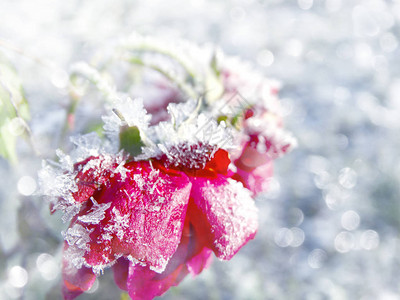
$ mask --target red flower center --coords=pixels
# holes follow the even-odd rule
[[[168,155],[163,155],[160,159],[155,161],[158,165],[158,167],[168,172],[171,170],[176,170],[181,171],[193,177],[206,177],[213,178],[220,174],[226,175],[230,161],[229,155],[227,151],[208,144],[199,143],[197,144],[181,144],[177,146],[174,146],[169,149]]]

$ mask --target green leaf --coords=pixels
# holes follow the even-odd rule
[[[26,122],[29,118],[29,107],[24,95],[20,80],[15,70],[7,60],[0,54],[0,156],[2,156],[6,159],[14,163],[17,161],[16,148],[16,143],[18,136],[23,134],[26,129]]]

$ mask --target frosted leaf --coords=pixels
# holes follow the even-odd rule
[[[146,130],[148,127],[152,116],[148,115],[146,110],[144,107],[142,99],[133,99],[128,98],[124,100],[117,99],[119,100],[114,101],[113,106],[114,115],[115,114],[119,120],[119,126],[127,126],[131,127],[135,126],[142,130]]]
[[[100,221],[104,219],[105,215],[105,211],[111,206],[111,203],[99,204],[95,201],[93,197],[90,199],[93,201],[93,205],[90,211],[86,214],[78,217],[78,220],[84,223],[95,224],[99,224]]]
[[[151,118],[151,115],[148,114],[143,104],[143,100],[139,98],[134,100],[127,98],[123,100],[119,99],[115,100],[110,108],[110,113],[107,115],[102,117],[104,124],[103,128],[107,136],[114,145],[119,145],[119,135],[121,127],[127,126],[130,127],[136,127],[138,128],[142,138],[143,138],[143,134],[147,136],[147,132]]]

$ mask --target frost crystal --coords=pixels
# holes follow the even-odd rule
[[[110,221],[106,227],[104,229],[105,233],[101,236],[106,240],[112,238],[112,234],[114,234],[119,238],[117,239],[122,240],[124,237],[126,232],[129,227],[130,215],[128,214],[123,214],[115,207],[114,206],[111,212],[112,212],[112,217]]]
[[[91,170],[97,178],[104,176],[109,171],[120,174],[122,179],[126,177],[126,170],[123,166],[125,162],[125,158],[122,152],[115,154],[109,144],[101,141],[97,134],[92,133],[85,135],[72,138],[70,139],[77,147],[68,155],[64,154],[60,149],[55,152],[59,158],[59,163],[49,161],[43,164],[42,168],[39,172],[39,180],[42,194],[48,197],[53,211],[60,210],[64,213],[62,219],[65,223],[70,220],[79,212],[81,205],[76,199],[74,195],[78,192],[78,187],[79,181],[76,177],[78,173],[74,168],[75,164],[81,162],[89,157],[100,157],[97,159],[93,159],[88,163],[79,171],[84,172]]]
[[[151,117],[147,112],[143,105],[143,99],[137,99],[133,100],[128,98],[124,100],[119,99],[114,101],[112,105],[112,113],[106,116],[103,116],[104,125],[104,129],[108,135],[112,137],[119,134],[119,129],[123,126],[136,127],[142,132],[146,132],[148,128]]]
[[[172,122],[175,126],[179,126],[180,125],[192,115],[195,113],[196,106],[199,105],[193,99],[189,99],[187,102],[175,104],[176,103],[170,103],[167,108],[168,112],[171,116],[172,120]]]
[[[69,228],[66,232],[62,232],[63,237],[68,244],[69,245],[68,249],[64,253],[64,258],[71,264],[75,267],[79,269],[81,268],[84,262],[84,256],[88,247],[87,243],[90,241],[90,233],[94,230],[89,230],[85,228],[79,224],[74,224],[73,228]]]
[[[217,149],[231,149],[233,146],[233,137],[232,130],[226,126],[225,122],[218,123],[204,114],[200,114],[193,117],[192,104],[185,107],[178,103],[177,105],[169,106],[169,110],[172,114],[176,114],[179,126],[175,126],[170,122],[162,122],[154,127],[153,137],[155,144],[151,146],[143,148],[143,154],[138,157],[138,159],[147,159],[160,156],[165,154],[169,162],[177,166],[179,165],[190,168],[199,168],[204,167],[205,163],[210,160]],[[180,107],[185,108],[180,112],[178,112]]]
[[[80,216],[79,215],[78,220],[84,223],[95,224],[99,224],[100,221],[104,219],[105,215],[105,211],[111,206],[111,203],[102,204],[98,204],[93,197],[91,197],[92,203],[93,201],[93,206],[89,212],[85,215]]]

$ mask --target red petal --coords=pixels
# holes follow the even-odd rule
[[[209,227],[208,235],[211,242],[209,246],[220,259],[228,260],[245,244],[254,237],[257,230],[258,224],[257,210],[248,190],[244,188],[242,184],[231,179],[220,176],[213,180],[209,180],[202,178],[192,178],[193,186],[191,196],[201,215],[199,217],[195,226],[204,230]],[[200,222],[202,217],[206,224]]]
[[[189,227],[188,223],[186,222],[182,235],[181,241],[176,251],[169,261],[165,270],[161,273],[157,273],[151,270],[147,267],[144,267],[137,264],[135,265],[130,262],[127,284],[128,292],[132,299],[151,299],[164,293],[172,286],[178,285],[187,274],[189,273],[185,265],[186,257],[187,259],[190,238]]]
[[[210,161],[206,164],[205,169],[208,170],[216,172],[216,173],[225,175],[227,174],[227,170],[230,163],[230,160],[229,155],[227,151],[222,149],[218,149],[214,155],[214,156],[211,161]]]
[[[132,162],[124,166],[128,169],[126,178],[122,180],[119,174],[110,179],[108,187],[93,195],[99,205],[111,205],[104,213],[104,218],[96,223],[85,222],[81,221],[93,211],[94,203],[86,202],[76,222],[85,227],[87,231],[91,231],[89,245],[90,249],[85,256],[86,262],[92,266],[103,266],[113,262],[119,255],[130,256],[143,264],[147,264],[156,271],[162,272],[166,266],[169,259],[175,252],[181,238],[191,185],[186,175],[182,174],[169,175],[152,168],[149,162]]]
[[[82,203],[88,200],[92,195],[109,181],[110,176],[118,165],[115,162],[113,157],[109,156],[110,157],[90,157],[74,166],[76,171],[78,172],[75,178],[76,183],[79,190],[73,194],[75,201]]]

